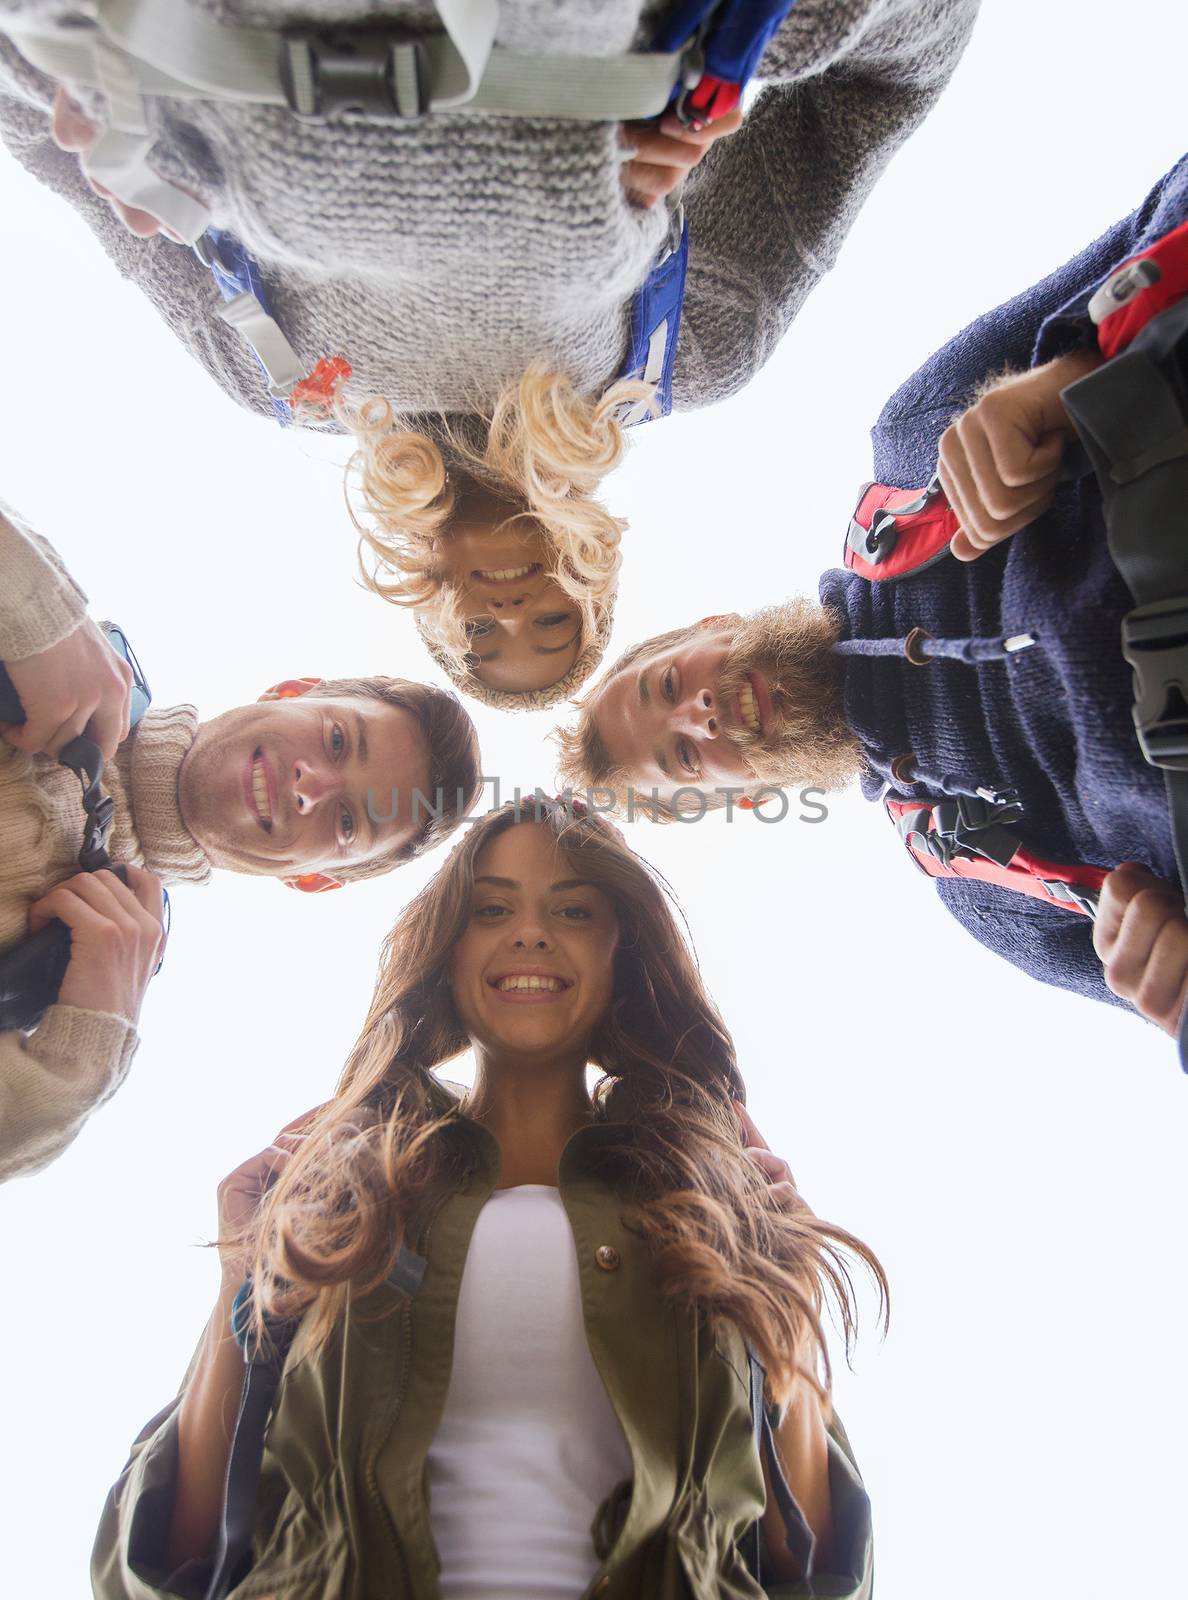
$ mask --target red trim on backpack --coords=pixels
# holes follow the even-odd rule
[[[700,129],[720,119],[733,111],[740,101],[742,90],[742,84],[704,73],[684,98],[682,108],[683,119],[691,128]]]
[[[1107,874],[1105,869],[1082,864],[1059,864],[1046,860],[1020,845],[1010,863],[1004,866],[974,854],[954,856],[948,866],[933,856],[914,834],[903,839],[914,861],[929,877],[970,879],[995,885],[1058,905],[1076,914],[1089,915],[1087,911],[1077,904],[1056,899],[1044,883],[1061,882],[1080,889],[1100,891]],[[929,812],[929,832],[933,825],[932,806],[926,801],[888,798],[884,801],[887,811],[897,823],[907,813],[925,811]]]
[[[1103,317],[1097,329],[1099,347],[1105,357],[1112,358],[1123,350],[1148,322],[1188,292],[1188,220],[1146,250],[1131,258],[1117,269],[1118,274],[1142,259],[1153,261],[1160,270],[1160,280],[1139,289],[1123,304]]]
[[[871,483],[862,491],[848,531],[844,559],[847,568],[872,581],[886,580],[907,575],[931,562],[944,553],[959,525],[956,515],[939,489],[930,494],[926,489],[904,490]],[[884,509],[893,513],[920,502],[920,509],[895,518],[895,546],[883,561],[874,564],[850,543],[855,527],[868,533],[876,512]]]

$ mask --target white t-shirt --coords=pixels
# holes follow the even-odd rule
[[[442,1600],[578,1600],[598,1567],[590,1529],[597,1509],[616,1484],[633,1475],[629,1447],[587,1346],[575,1243],[558,1188],[541,1185],[523,1185],[494,1192],[480,1212],[471,1239],[459,1293],[451,1376],[442,1420],[427,1457],[431,1526],[440,1558]]]

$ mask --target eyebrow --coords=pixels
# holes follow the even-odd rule
[[[368,759],[368,745],[363,717],[361,711],[355,710],[357,750],[360,764],[366,766]]]
[[[657,766],[664,776],[671,781],[671,772],[669,763],[666,756],[662,750],[656,750],[653,754],[653,758]]]
[[[640,706],[647,706],[650,700],[650,691],[647,684],[646,677],[646,666],[640,670],[638,681],[638,698]]]
[[[479,875],[474,880],[475,884],[482,883],[510,889],[517,889],[522,887],[521,882],[509,878],[490,875]],[[577,878],[555,881],[550,887],[551,891],[557,891],[570,889],[578,887],[597,887],[589,880]]]

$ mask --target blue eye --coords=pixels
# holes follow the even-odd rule
[[[344,751],[346,746],[345,736],[340,725],[334,724],[332,728],[330,742],[332,755],[336,758],[340,757]]]

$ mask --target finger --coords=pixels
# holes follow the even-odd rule
[[[740,107],[710,123],[689,127],[674,113],[665,113],[658,125],[660,131],[669,137],[700,146],[707,147],[719,138],[733,134],[742,126],[743,112]]]
[[[161,880],[153,873],[141,867],[127,866],[126,870],[128,877],[127,893],[131,894],[136,903],[159,925],[164,921],[164,889]]]
[[[99,130],[74,102],[60,84],[54,96],[51,118],[51,138],[58,147],[67,152],[74,153],[88,150],[98,137]]]
[[[1138,994],[1157,939],[1165,926],[1178,915],[1176,905],[1162,892],[1145,888],[1139,890],[1126,907],[1116,942],[1105,963],[1104,972],[1107,985],[1119,997],[1133,1001]]]
[[[986,516],[987,525],[1005,522],[1044,502],[1055,486],[1055,469],[1050,467],[1032,477],[1024,475],[1024,469],[1016,464],[1017,486],[1005,480],[994,440],[978,416],[968,414],[957,423],[974,488]]]
[[[101,702],[90,719],[85,730],[98,746],[106,761],[112,760],[121,743],[126,739],[130,730],[131,688],[129,684],[124,686],[122,698],[117,702]]]
[[[1057,481],[1061,468],[1066,440],[1064,432],[1053,431],[1036,438],[1031,437],[1018,426],[1000,429],[987,425],[987,437],[998,477],[1007,488],[1023,487],[1049,480]]]
[[[1135,895],[1142,889],[1158,885],[1160,881],[1139,864],[1127,862],[1122,864],[1108,874],[1103,883],[1093,930],[1093,943],[1096,953],[1104,960],[1110,956],[1120,934],[1125,913]]]
[[[634,160],[625,164],[622,170],[622,180],[625,190],[639,203],[649,205],[672,192],[686,175],[684,169],[660,166],[638,160]]]
[[[974,535],[970,504],[973,497],[972,484],[964,454],[964,449],[955,425],[951,425],[942,436],[938,452],[938,477],[948,503],[956,515],[961,529],[970,545],[981,553],[981,544]]]
[[[773,1181],[794,1181],[789,1165],[783,1158],[764,1148],[748,1147],[744,1153]]]
[[[743,1142],[745,1147],[766,1150],[770,1149],[741,1100],[735,1098],[732,1102],[745,1136]]]
[[[782,1209],[791,1209],[800,1205],[800,1197],[795,1185],[792,1181],[784,1181],[770,1186],[767,1192],[768,1198]]]
[[[1182,915],[1169,917],[1157,935],[1134,997],[1134,1003],[1140,1012],[1172,1034],[1178,1032],[1178,1022],[1188,995],[1188,925]]]
[[[636,152],[636,159],[653,165],[676,168],[686,172],[696,165],[704,153],[705,143],[672,138],[653,129],[643,128],[631,131],[631,140]]]
[[[60,886],[29,908],[29,924],[31,933],[37,933],[54,919],[59,920],[77,934],[93,933],[97,934],[110,925],[110,919],[71,888]]]

